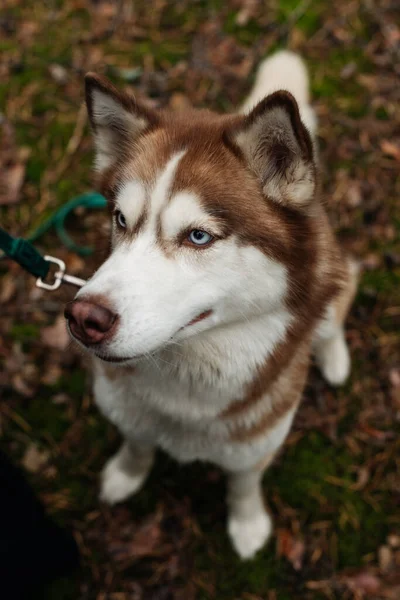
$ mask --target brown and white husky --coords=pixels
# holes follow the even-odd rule
[[[93,356],[95,399],[102,413],[118,427],[125,440],[119,452],[107,464],[102,475],[101,499],[110,503],[120,502],[139,490],[149,473],[157,446],[182,462],[197,460],[212,461],[228,474],[228,532],[239,556],[249,558],[266,543],[273,526],[264,505],[261,483],[263,473],[286,438],[302,395],[312,350],[327,382],[340,385],[348,377],[350,363],[343,324],[356,288],[356,267],[339,249],[318,196],[318,176],[315,155],[315,117],[308,99],[308,76],[301,58],[289,52],[281,52],[262,62],[251,94],[238,114],[221,115],[205,110],[191,110],[181,113],[150,109],[103,78],[89,73],[86,79],[87,104],[96,147],[96,169],[112,213],[112,253],[65,310],[70,332]]]

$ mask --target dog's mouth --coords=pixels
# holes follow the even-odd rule
[[[207,309],[209,310],[204,311],[193,319],[183,327],[179,330],[182,330],[199,322],[207,318],[211,315],[213,311],[211,309]]]
[[[142,355],[140,356],[128,357],[114,357],[102,355],[95,353],[95,356],[103,361],[111,363],[123,363],[139,359]]]
[[[96,357],[106,362],[115,363],[123,363],[128,362],[133,360],[137,360],[145,356],[144,354],[134,356],[130,357],[117,357],[100,354],[95,352]],[[198,315],[189,322],[178,330],[181,331],[202,321],[207,318],[211,315],[213,311],[210,309],[204,311]]]

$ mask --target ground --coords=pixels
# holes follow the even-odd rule
[[[288,47],[301,53],[310,66],[314,104],[318,114],[322,196],[340,239],[362,264],[363,272],[355,305],[348,320],[347,335],[353,359],[352,378],[342,390],[332,390],[313,369],[294,428],[283,451],[265,477],[264,488],[275,523],[275,534],[268,546],[251,562],[241,563],[231,549],[225,531],[224,483],[220,471],[206,464],[181,467],[161,455],[147,486],[135,499],[111,509],[98,502],[98,473],[118,444],[118,434],[98,413],[92,402],[90,378],[81,355],[66,340],[62,314],[63,306],[75,293],[70,289],[49,293],[37,291],[31,278],[10,262],[0,260],[0,357],[4,367],[1,372],[0,444],[21,465],[52,516],[74,534],[83,556],[83,569],[74,579],[61,581],[48,591],[48,599],[145,600],[248,600],[400,598],[400,442],[400,209],[399,205],[400,127],[400,15],[395,1],[337,0],[330,2],[303,0],[128,1],[74,0],[44,2],[3,0],[0,21],[0,124],[2,137],[0,203],[0,221],[11,233],[27,236],[65,201],[92,188],[90,170],[92,151],[83,99],[83,74],[90,70],[108,75],[114,82],[159,105],[179,109],[191,104],[222,110],[233,109],[244,97],[259,59],[277,48]],[[76,211],[67,224],[76,242],[95,247],[91,257],[80,258],[65,249],[52,231],[36,242],[39,248],[66,260],[70,273],[88,277],[107,247],[108,226],[105,211]]]

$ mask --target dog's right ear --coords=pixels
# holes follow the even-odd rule
[[[96,149],[95,167],[97,171],[103,171],[119,158],[128,148],[133,146],[138,138],[144,131],[157,124],[158,120],[157,113],[136,101],[134,97],[115,88],[110,81],[105,78],[89,72],[85,77],[86,95],[86,102],[90,121],[93,131]]]

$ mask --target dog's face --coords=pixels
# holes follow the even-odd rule
[[[295,101],[285,92],[274,94],[259,104],[249,116],[219,116],[204,111],[193,111],[182,115],[147,109],[100,78],[87,77],[87,102],[96,144],[96,167],[100,177],[102,191],[109,201],[112,215],[112,254],[81,290],[67,312],[71,334],[102,359],[123,363],[209,329],[277,310],[284,306],[292,284],[293,232],[301,229],[313,204],[315,177],[311,141],[300,119]]]

